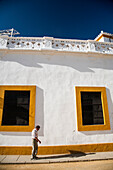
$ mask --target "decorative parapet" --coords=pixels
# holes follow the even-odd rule
[[[0,49],[6,49],[7,47],[7,45],[8,37],[3,36],[1,37],[0,38]]]
[[[7,37],[1,36],[0,39],[0,49],[4,49],[23,50],[53,50],[62,51],[79,52],[93,52],[100,53],[113,54],[113,43],[102,42],[98,42],[93,40],[76,40],[62,39],[58,39],[50,37],[37,38],[35,37]]]

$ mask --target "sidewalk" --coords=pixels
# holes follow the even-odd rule
[[[69,154],[55,155],[38,155],[38,159],[36,160],[31,160],[31,156],[29,155],[0,155],[0,164],[38,164],[55,163],[72,162],[89,161],[104,160],[108,160],[113,159],[113,152],[105,152],[89,153],[84,153],[80,152],[82,153],[73,154]]]

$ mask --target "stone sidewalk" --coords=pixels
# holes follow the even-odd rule
[[[84,153],[80,152],[82,153],[73,154],[69,154],[55,155],[38,155],[38,159],[36,160],[31,160],[31,156],[29,155],[0,155],[0,164],[39,164],[54,163],[71,162],[89,161],[102,160],[108,160],[113,159],[113,152],[105,152],[89,153]]]

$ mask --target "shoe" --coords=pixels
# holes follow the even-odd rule
[[[35,155],[34,159],[38,159],[37,155],[36,157]]]
[[[30,159],[33,160],[35,158],[33,157]]]

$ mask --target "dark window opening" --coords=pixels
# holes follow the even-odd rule
[[[30,91],[6,91],[8,90],[5,91],[4,102],[3,114],[2,121],[2,125],[29,125],[29,111],[30,95]]]
[[[103,113],[102,107],[101,96],[101,92],[81,92],[81,96],[82,110],[82,117],[83,125],[95,125],[104,124]]]

